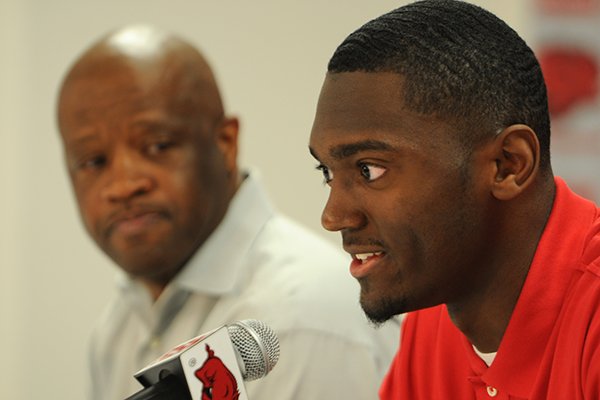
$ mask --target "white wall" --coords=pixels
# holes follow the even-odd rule
[[[111,293],[114,267],[94,246],[85,234],[78,219],[64,167],[54,120],[54,101],[61,76],[80,51],[107,30],[132,22],[150,22],[180,33],[198,45],[212,62],[219,78],[228,108],[240,116],[242,123],[242,164],[259,166],[277,207],[320,232],[319,215],[327,193],[307,151],[307,143],[317,97],[329,57],[343,38],[366,21],[405,2],[388,0],[223,1],[145,0],[0,0],[0,231],[0,399],[83,399],[85,342],[90,326]],[[475,1],[494,11],[527,37],[527,3],[521,0],[497,1]]]

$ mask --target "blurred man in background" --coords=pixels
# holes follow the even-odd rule
[[[83,222],[92,239],[123,271],[118,293],[93,331],[90,349],[91,399],[121,400],[141,388],[132,375],[175,345],[208,330],[240,319],[257,318],[273,328],[279,337],[282,358],[268,377],[246,384],[250,399],[373,399],[397,341],[397,323],[376,331],[367,325],[355,300],[356,284],[345,274],[345,257],[326,242],[274,211],[255,173],[238,169],[238,120],[225,114],[216,81],[204,57],[186,41],[151,27],[133,25],[109,34],[86,50],[68,72],[61,87],[58,105],[58,122],[64,146],[65,159]]]

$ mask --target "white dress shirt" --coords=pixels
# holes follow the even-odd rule
[[[245,384],[249,400],[328,400],[337,399],[376,400],[378,388],[397,348],[399,337],[399,321],[393,320],[377,330],[369,325],[358,303],[359,287],[348,271],[350,258],[328,242],[274,211],[254,174],[245,179],[230,205],[224,220],[155,302],[141,284],[125,277],[121,278],[118,293],[96,325],[90,340],[90,398],[94,400],[121,400],[141,389],[133,374],[176,345],[219,326],[243,319],[260,319],[275,331],[279,339],[281,352],[279,362],[268,376]]]

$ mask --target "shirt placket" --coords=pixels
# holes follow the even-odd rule
[[[472,386],[477,400],[514,400],[507,393],[500,390],[495,386],[487,383],[482,380],[480,376],[473,376],[468,378],[469,381]]]

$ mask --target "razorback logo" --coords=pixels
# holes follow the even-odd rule
[[[213,351],[207,343],[206,350],[208,354],[207,358],[200,368],[195,371],[195,376],[203,383],[202,400],[238,400],[239,394],[236,378],[225,365],[220,358],[216,357]]]

